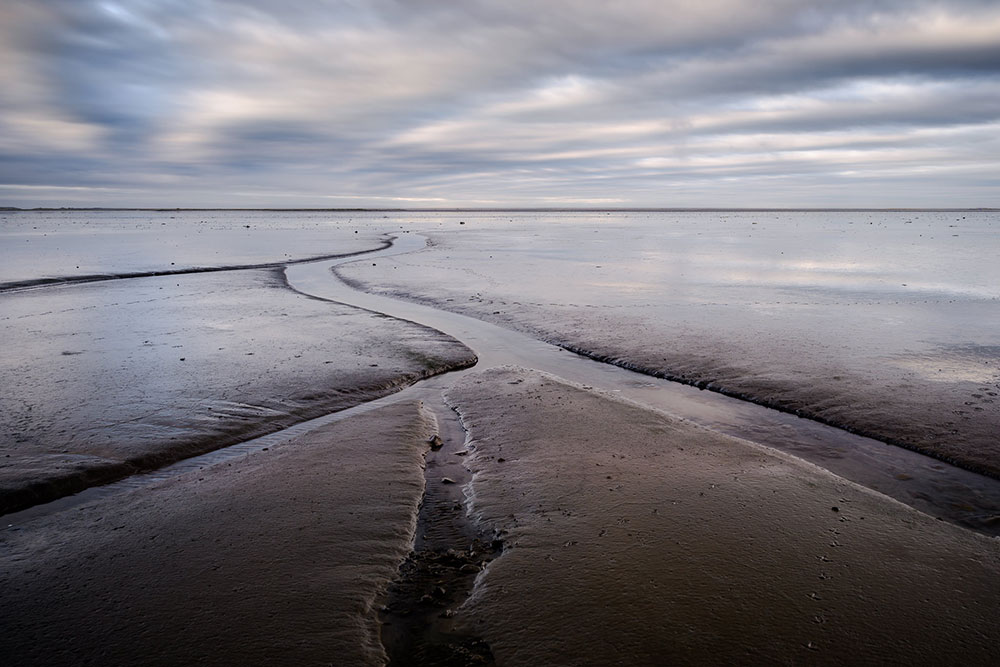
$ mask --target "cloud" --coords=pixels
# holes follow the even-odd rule
[[[0,8],[0,183],[48,187],[49,197],[71,205],[80,186],[109,205],[270,205],[290,193],[296,205],[1000,205],[994,135],[1000,121],[1000,9],[993,1],[12,0]],[[43,190],[0,190],[5,205],[32,205]]]

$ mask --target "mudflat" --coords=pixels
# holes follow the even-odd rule
[[[1000,452],[995,443],[1000,427],[1000,304],[997,291],[1000,219],[994,211],[977,214],[815,211],[758,213],[624,213],[454,214],[440,230],[424,225],[434,247],[372,266],[364,261],[337,268],[338,274],[363,290],[402,297],[500,324],[602,361],[747,400],[907,448],[1000,480]]]
[[[460,625],[486,640],[501,665],[712,664],[995,664],[999,599],[1000,543],[934,519],[791,456],[694,425],[534,371],[506,368],[471,374],[446,393],[470,433],[470,513],[501,536],[506,547],[480,577],[471,599],[457,611]]]
[[[7,512],[65,495],[99,483],[196,455],[388,394],[422,377],[475,363],[475,356],[466,346],[432,329],[299,294],[289,289],[280,270],[238,270],[215,273],[142,278],[46,288],[0,294],[5,316],[0,322],[6,352],[0,360],[0,382],[6,389],[0,397],[0,512]]]
[[[319,428],[279,447],[99,502],[29,522],[16,530],[0,531],[0,628],[0,653],[10,665],[384,664],[386,657],[379,639],[377,603],[412,544],[419,501],[424,489],[423,458],[436,425],[433,417],[414,402],[401,402]]]

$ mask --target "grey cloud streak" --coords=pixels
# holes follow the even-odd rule
[[[431,205],[480,206],[611,203],[624,206],[998,206],[1000,103],[1000,9],[995,2],[742,2],[714,0],[699,2],[449,2],[443,0],[350,2],[166,0],[13,0],[0,8],[0,205],[305,206],[379,206],[428,201]]]

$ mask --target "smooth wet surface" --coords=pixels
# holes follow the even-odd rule
[[[460,613],[459,626],[477,632],[489,643],[498,665],[918,665],[922,664],[993,665],[996,655],[1000,542],[933,518],[790,455],[704,429],[682,420],[569,384],[552,375],[516,368],[496,368],[470,373],[447,390],[446,397],[468,429],[473,450],[467,463],[474,474],[469,513],[504,536],[504,552],[489,564]]]
[[[374,247],[367,225],[354,225],[352,213],[321,212],[209,211],[89,211],[67,210],[0,212],[0,284],[49,278],[72,278],[90,274],[120,275],[124,273],[181,270],[197,267],[224,267],[237,265],[271,263],[321,255],[356,252]]]
[[[288,284],[300,291],[431,326],[471,345],[482,359],[476,369],[432,377],[396,394],[127,480],[5,517],[5,538],[31,554],[47,531],[67,542],[50,560],[52,577],[25,560],[26,580],[61,602],[67,593],[98,613],[58,607],[71,641],[82,617],[95,638],[108,631],[103,614],[120,615],[125,647],[152,628],[119,610],[145,605],[163,614],[162,595],[171,601],[218,598],[197,608],[207,618],[167,612],[178,634],[202,633],[179,649],[195,656],[229,659],[210,635],[216,628],[236,624],[230,639],[246,627],[232,611],[248,603],[262,629],[241,651],[281,649],[277,663],[303,648],[294,643],[324,629],[314,622],[312,595],[334,605],[350,601],[326,570],[331,561],[312,552],[330,536],[372,528],[370,513],[386,511],[382,483],[401,490],[389,470],[410,475],[409,485],[424,492],[415,532],[399,533],[408,513],[375,525],[395,535],[392,549],[361,540],[377,553],[383,582],[409,544],[428,575],[408,586],[406,565],[397,577],[403,610],[421,608],[410,626],[434,626],[421,640],[446,649],[448,659],[469,655],[510,660],[515,651],[566,656],[562,642],[580,653],[580,665],[611,646],[613,656],[639,657],[652,647],[650,665],[694,637],[693,649],[719,657],[718,632],[748,634],[735,643],[736,655],[753,645],[778,657],[799,653],[818,663],[840,664],[866,632],[872,638],[866,647],[881,659],[923,650],[908,635],[957,655],[988,654],[992,599],[989,586],[994,541],[939,523],[792,459],[711,434],[693,423],[791,452],[868,486],[896,485],[891,494],[925,511],[996,535],[986,516],[996,516],[996,482],[890,446],[765,408],[589,360],[532,338],[479,320],[399,301],[360,294],[338,283],[326,262],[288,268]],[[443,447],[428,453],[422,481],[418,456],[428,434],[383,437],[377,432],[395,419],[380,416],[408,405],[435,416]],[[363,512],[304,480],[306,475],[344,491],[325,471],[331,465],[358,489]],[[20,597],[29,614],[11,611],[19,624],[55,631],[31,590]],[[414,445],[407,461],[367,459],[367,449],[406,439]],[[577,383],[573,387],[546,375],[544,396],[525,382],[539,374],[518,370],[482,373],[501,364],[540,369]],[[388,255],[422,249],[424,238],[401,233],[395,248],[355,260],[378,265]],[[478,482],[470,482],[463,428],[450,406],[467,411]],[[297,523],[315,513],[317,501],[331,506],[318,532],[303,540]],[[505,554],[481,571],[491,548],[479,531],[500,528]],[[243,479],[244,500],[227,492],[227,486],[253,468],[273,491]],[[365,459],[366,474],[354,463],[337,467],[336,457],[309,450],[314,445]],[[373,622],[369,600],[332,629]],[[71,657],[76,641],[35,643],[31,648]],[[296,471],[266,463],[274,455],[314,459]],[[668,628],[656,626],[672,611],[680,641],[657,647]],[[79,548],[94,531],[109,536],[110,549]],[[684,418],[680,421],[606,399],[611,395]],[[200,514],[206,498],[241,522]],[[382,626],[390,653],[413,647]],[[762,604],[776,629],[754,633]],[[439,567],[453,565],[476,587],[449,577]],[[479,512],[499,499],[510,504],[488,517]],[[939,640],[919,629],[933,624],[943,629]],[[58,579],[67,572],[83,577],[68,587]],[[517,493],[490,493],[488,487],[500,483]],[[87,586],[95,580],[106,594],[93,596]],[[267,557],[242,562],[255,547]],[[298,576],[302,587],[290,592],[283,587]],[[681,471],[675,448],[692,463]],[[369,558],[351,556],[344,561],[349,568]],[[140,566],[162,556],[165,568]],[[276,606],[293,600],[304,613]],[[261,575],[270,587],[260,591],[253,581]],[[621,493],[620,503],[608,503],[606,493]],[[135,521],[136,507],[154,518]],[[464,552],[446,551],[458,544],[473,545]],[[661,428],[684,434],[679,441]],[[369,581],[363,591],[382,589]]]
[[[875,489],[923,511],[991,535],[1000,534],[1000,482],[900,448],[760,406],[586,359],[525,335],[477,319],[405,301],[358,292],[331,276],[331,267],[353,261],[368,261],[424,249],[427,239],[416,234],[400,234],[391,248],[358,259],[348,258],[289,267],[287,275],[290,286],[305,293],[413,321],[441,330],[470,346],[480,358],[477,369],[510,364],[543,370],[580,384],[613,393],[719,431],[787,451],[859,483]],[[461,373],[432,378],[380,401],[295,426],[289,430],[190,460],[153,474],[150,480],[172,475],[171,471],[211,465],[229,456],[237,456],[332,420],[340,419],[381,404],[418,396],[436,403],[441,390],[454,382]],[[114,488],[142,484],[144,478],[136,478],[58,502],[67,506],[116,492]],[[4,517],[8,525],[59,509],[59,503]]]
[[[423,459],[436,421],[417,402],[401,401],[301,432],[295,440],[221,462],[210,470],[190,470],[110,498],[0,532],[0,583],[4,604],[0,606],[0,660],[5,666],[154,665],[385,665],[386,657],[379,638],[378,601],[413,543],[418,508],[424,488]]]
[[[0,511],[7,511],[234,443],[385,394],[424,375],[473,360],[467,349],[437,332],[353,308],[309,298],[288,289],[280,269],[256,269],[129,279],[31,289],[0,294],[0,335],[4,342],[0,375]]]
[[[414,219],[414,229],[430,235],[435,247],[378,264],[356,263],[342,267],[339,274],[369,292],[402,297],[485,320],[656,375],[696,384],[904,446],[1000,478],[1000,268],[1000,213],[984,211],[593,212],[446,213]]]
[[[330,268],[351,260],[334,260],[287,268],[288,283],[302,292],[422,323],[451,335],[472,348],[480,359],[477,369],[503,365],[516,365],[545,371],[581,384],[613,393],[719,431],[786,451],[936,516],[967,525],[987,534],[1000,534],[1000,482],[894,446],[760,406],[593,361],[519,333],[480,320],[410,302],[358,292],[331,278]],[[416,251],[425,247],[426,240],[418,234],[400,234],[392,248],[368,256],[362,261]],[[451,381],[455,374],[431,382]]]

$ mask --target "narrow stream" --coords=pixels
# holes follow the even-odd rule
[[[615,395],[718,431],[788,452],[937,517],[989,535],[1000,535],[1000,482],[894,446],[734,398],[642,374],[581,356],[515,331],[469,317],[415,303],[364,293],[349,287],[331,272],[336,265],[418,251],[426,247],[426,237],[405,232],[394,239],[391,247],[365,254],[286,266],[288,286],[301,293],[414,322],[446,333],[470,347],[480,359],[476,367],[425,379],[397,393],[267,435],[15,513],[5,515],[3,524],[13,529],[30,520],[196,470],[201,470],[285,443],[313,429],[399,401],[419,399],[437,417],[439,437],[426,457],[425,486],[413,548],[383,599],[380,616],[382,640],[393,665],[493,665],[491,649],[481,638],[455,633],[451,613],[468,597],[478,572],[504,548],[498,536],[489,535],[466,516],[463,490],[470,477],[463,464],[467,436],[458,418],[446,404],[441,395],[462,374],[507,364],[544,371],[584,386]]]
[[[476,367],[460,374],[502,365],[514,365],[545,371],[582,385],[613,393],[648,407],[681,417],[711,429],[785,451],[930,514],[990,535],[1000,535],[1000,481],[965,470],[915,452],[755,404],[588,359],[531,337],[475,318],[415,303],[357,291],[331,274],[336,265],[419,251],[427,246],[427,238],[410,232],[398,235],[391,247],[366,255],[290,266],[286,270],[287,283],[302,293],[366,309],[428,326],[454,337],[473,349],[480,359]],[[425,391],[451,384],[457,376],[451,372],[407,390]]]

